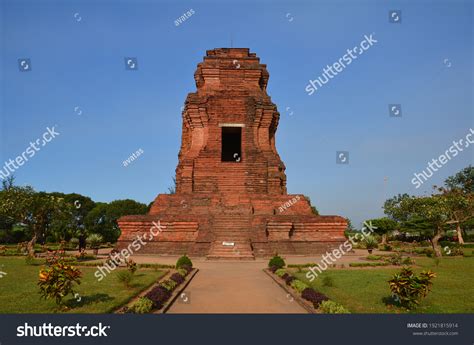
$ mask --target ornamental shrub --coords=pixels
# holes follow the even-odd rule
[[[177,284],[175,281],[169,279],[160,283],[160,286],[164,287],[164,288],[170,292],[171,292],[176,288]]]
[[[301,281],[297,279],[295,279],[290,283],[291,287],[298,291],[300,293],[302,293],[305,289],[309,287],[308,285]]]
[[[170,280],[174,281],[178,285],[184,282],[184,280],[185,280],[183,276],[182,277],[179,273],[175,273],[171,275]]]
[[[277,255],[275,255],[275,256],[271,258],[268,264],[268,267],[273,267],[282,268],[286,266],[284,259]]]
[[[425,297],[430,291],[432,284],[432,279],[436,277],[436,274],[429,270],[421,272],[419,276],[415,275],[410,267],[403,267],[401,272],[396,274],[388,281],[390,289],[395,300],[408,309],[412,309],[418,305],[423,297]]]
[[[274,273],[279,277],[281,277],[286,273],[285,269],[279,268],[281,269],[277,269]]]
[[[120,282],[124,284],[126,288],[130,287],[130,284],[133,279],[133,273],[127,270],[121,270],[117,272],[116,276],[119,281]]]
[[[144,296],[149,299],[153,302],[153,308],[157,309],[161,309],[166,301],[170,298],[171,294],[171,292],[161,286],[157,286],[150,291]]]
[[[142,314],[149,313],[153,308],[153,302],[149,299],[146,297],[140,297],[128,310],[129,312],[138,314]]]
[[[329,300],[329,298],[323,294],[314,290],[315,289],[309,288],[305,288],[307,289],[304,289],[301,295],[302,298],[307,300],[313,303],[314,308],[318,308],[321,302],[324,301]]]
[[[176,264],[176,268],[185,268],[186,266],[192,268],[193,266],[193,264],[189,257],[187,255],[183,255],[178,259]]]
[[[62,299],[70,293],[73,294],[73,283],[80,284],[80,279],[82,274],[80,270],[76,267],[66,264],[61,261],[58,261],[50,266],[40,269],[38,283],[42,297],[46,299],[55,299],[56,304],[61,305]]]
[[[330,300],[325,300],[327,301],[322,301],[320,305],[320,309],[323,313],[336,314],[349,314],[350,312],[341,305],[335,302]]]

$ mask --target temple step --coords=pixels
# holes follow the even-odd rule
[[[230,240],[226,241],[214,241],[211,246],[207,259],[212,260],[224,259],[235,260],[253,260],[255,259],[251,245],[249,241],[237,241]]]

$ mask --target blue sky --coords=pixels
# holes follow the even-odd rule
[[[366,218],[381,216],[383,200],[397,193],[421,194],[430,192],[430,188],[474,161],[473,147],[468,148],[450,161],[418,190],[411,182],[414,173],[425,169],[427,162],[445,152],[454,140],[464,137],[474,125],[473,97],[473,1],[314,1],[310,2],[230,1],[2,1],[1,10],[0,163],[15,157],[51,126],[61,134],[16,171],[17,183],[33,185],[37,190],[77,192],[101,201],[130,198],[147,203],[172,184],[181,135],[181,108],[188,93],[195,91],[193,73],[208,49],[230,46],[231,35],[234,47],[248,47],[266,64],[270,74],[268,92],[282,114],[276,138],[278,152],[287,166],[288,192],[308,195],[322,214],[338,214],[351,218],[356,225]],[[327,84],[310,97],[304,90],[309,81],[320,76],[324,67],[335,62],[350,48],[360,43],[367,33],[379,41]],[[388,10],[402,10],[402,23],[388,23]],[[137,57],[138,71],[125,71],[124,57]],[[389,117],[388,104],[402,104],[402,117]],[[349,151],[349,165],[336,164],[336,151]],[[140,148],[145,152],[126,168],[121,163]],[[19,72],[19,58],[30,58],[31,72]],[[178,27],[173,22],[191,8],[195,13]]]

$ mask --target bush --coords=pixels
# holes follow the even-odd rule
[[[369,255],[365,258],[368,260],[381,260],[382,258],[382,256],[378,255]]]
[[[166,301],[170,298],[171,294],[171,292],[161,286],[157,286],[147,293],[145,296],[147,298],[153,302],[153,308],[157,309],[161,309]]]
[[[276,266],[272,266],[268,269],[273,273],[275,273],[279,268]]]
[[[349,314],[350,312],[341,305],[333,301],[328,300],[326,301],[322,301],[320,305],[320,309],[323,313],[334,314]]]
[[[75,249],[78,248],[79,244],[79,239],[77,238],[71,238],[69,242],[71,247],[71,248]]]
[[[321,293],[314,290],[315,289],[309,288],[305,288],[307,289],[304,289],[301,295],[302,298],[311,302],[312,302],[314,307],[318,308],[321,302],[328,300],[328,297]]]
[[[381,250],[386,251],[390,251],[392,250],[392,246],[387,244],[384,244]]]
[[[284,259],[277,255],[276,255],[270,259],[268,265],[268,267],[277,267],[278,269],[282,268],[286,266]]]
[[[146,297],[142,297],[132,304],[128,310],[129,312],[138,314],[142,314],[149,313],[153,308],[153,302],[149,299]]]
[[[419,276],[417,276],[413,273],[412,269],[408,267],[403,267],[401,272],[394,275],[388,282],[392,294],[399,303],[409,309],[411,309],[418,305],[421,299],[427,295],[432,285],[432,279],[437,276],[430,270],[421,272]]]
[[[99,234],[92,234],[87,237],[86,241],[89,245],[91,249],[93,249],[95,255],[97,255],[99,247],[103,241],[103,237]]]
[[[171,275],[170,280],[174,281],[178,285],[179,285],[185,281],[184,277],[182,276],[178,273],[175,273]]]
[[[42,268],[39,273],[39,281],[38,283],[42,297],[46,299],[53,298],[59,306],[62,302],[62,299],[70,293],[73,293],[73,283],[80,284],[81,272],[78,268],[66,264],[58,260],[57,262],[46,268]]]
[[[117,279],[127,287],[130,287],[130,284],[133,278],[133,273],[127,270],[120,270],[116,275]]]
[[[374,249],[378,248],[378,241],[373,236],[369,236],[365,238],[364,242],[366,249],[371,250],[369,249]]]
[[[187,276],[188,275],[188,271],[186,269],[182,268],[178,268],[177,271],[177,273],[183,277],[183,278]]]
[[[295,279],[296,281],[296,278],[290,275],[288,275],[285,279],[286,286],[287,285],[291,285],[291,284]]]
[[[322,285],[327,287],[331,287],[334,286],[334,282],[332,277],[330,276],[324,275],[322,281]]]
[[[279,268],[281,269],[277,269],[274,273],[279,277],[284,277],[282,276],[286,273],[285,269]]]
[[[160,287],[161,286],[170,292],[171,292],[176,288],[177,284],[175,281],[171,280],[168,279],[160,283]]]
[[[293,280],[290,285],[292,286],[291,287],[298,291],[300,293],[302,293],[305,289],[309,287],[308,285],[301,281],[297,279]]]
[[[382,266],[386,266],[390,264],[386,262],[356,262],[354,263],[349,263],[349,266],[352,267],[371,267]]]
[[[192,268],[193,266],[193,264],[189,257],[187,255],[183,255],[178,259],[176,264],[176,268],[182,268],[189,269],[186,267]]]

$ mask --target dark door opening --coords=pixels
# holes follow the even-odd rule
[[[222,136],[221,140],[222,144],[221,159],[224,162],[241,162],[241,127],[222,127]]]

